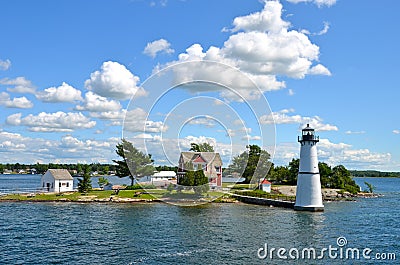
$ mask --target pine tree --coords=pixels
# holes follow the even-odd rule
[[[92,187],[90,175],[90,169],[89,165],[85,165],[83,166],[84,174],[82,179],[79,179],[78,187],[78,191],[82,193],[86,193],[90,191],[91,191]]]

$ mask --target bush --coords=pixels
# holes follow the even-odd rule
[[[350,192],[352,194],[356,194],[360,191],[359,190],[356,186],[351,186],[353,185],[346,184],[344,190]]]
[[[146,189],[155,189],[156,187],[155,185],[151,184],[142,185],[138,184],[133,184],[135,185],[127,186],[126,186],[125,190],[131,190]]]

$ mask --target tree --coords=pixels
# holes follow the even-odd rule
[[[167,185],[167,189],[168,193],[171,193],[174,189],[174,185],[172,183],[169,183],[168,187]]]
[[[198,152],[214,152],[214,147],[208,143],[204,142],[206,143],[197,144],[195,143],[191,143],[191,149],[190,147],[189,151]]]
[[[374,193],[374,191],[376,187],[370,183],[369,183],[365,181],[364,184],[367,185],[368,189],[367,191],[370,193]]]
[[[281,183],[285,180],[287,180],[287,179],[290,174],[289,169],[285,166],[278,166],[273,168],[271,167],[269,174],[269,179],[276,182],[277,183]]]
[[[104,177],[100,177],[98,180],[98,185],[101,186],[99,187],[103,189],[104,187],[105,186],[109,184],[109,183],[108,179]]]
[[[193,186],[194,191],[197,195],[201,195],[203,193],[207,192],[209,189],[209,184],[208,186],[209,181],[207,177],[205,175],[203,170],[198,170],[194,172],[194,188]]]
[[[84,165],[83,168],[84,172],[83,177],[82,179],[79,179],[78,187],[78,191],[82,193],[86,193],[90,191],[92,188],[90,174],[90,169],[89,165]]]
[[[332,186],[331,179],[332,171],[331,167],[324,162],[319,162],[318,165],[320,174],[321,186],[324,188],[328,188]]]
[[[156,169],[152,166],[153,161],[150,154],[147,155],[140,151],[132,145],[132,143],[122,138],[122,142],[117,144],[116,149],[117,147],[116,153],[124,160],[113,160],[113,162],[117,164],[116,169],[116,175],[119,177],[126,177],[128,176],[131,180],[131,185],[132,187],[136,179],[153,174]]]
[[[301,159],[292,159],[292,160],[289,164],[288,171],[289,169],[289,174],[287,178],[287,184],[292,185],[296,185],[297,183],[297,178],[299,170],[300,160]]]
[[[246,146],[248,150],[233,158],[233,163],[228,166],[227,173],[238,173],[245,178],[245,183],[249,183],[253,180],[254,183],[258,183],[258,181],[266,176],[272,164],[269,160],[270,159],[270,155],[267,151],[263,150],[257,145],[250,145]]]

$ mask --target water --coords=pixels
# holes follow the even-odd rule
[[[0,203],[0,264],[279,264],[283,262],[275,255],[273,259],[259,259],[256,252],[267,243],[269,248],[299,248],[313,247],[318,250],[329,246],[338,247],[336,241],[341,235],[347,239],[347,247],[363,249],[369,247],[376,253],[396,253],[397,261],[357,260],[330,259],[326,255],[324,260],[299,260],[297,264],[397,264],[400,257],[400,179],[367,179],[361,178],[356,181],[363,186],[365,180],[377,187],[376,192],[386,195],[380,198],[360,199],[356,202],[333,202],[325,204],[325,213],[296,212],[291,210],[244,204],[210,204],[198,207],[180,207],[161,203],[143,204],[17,203],[6,202]]]
[[[10,190],[19,191],[41,189],[41,175],[33,175],[5,174],[7,175],[0,174],[0,192],[3,190]],[[103,176],[106,178],[114,185],[130,185],[132,181],[128,178],[120,178],[116,176]],[[99,176],[91,177],[92,188],[99,188],[98,182]],[[74,176],[74,187],[77,188],[79,178]]]

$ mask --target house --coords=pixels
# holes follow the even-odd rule
[[[63,169],[49,169],[41,178],[41,186],[44,191],[51,192],[62,192],[73,191],[73,178],[68,171],[69,170]]]
[[[260,189],[263,191],[270,193],[271,191],[271,182],[267,181],[269,180],[263,179],[265,180],[261,181],[260,185]]]
[[[172,171],[161,171],[153,174],[153,176],[151,176],[151,181],[166,181],[176,179],[176,172]]]
[[[172,171],[161,171],[153,174],[153,176],[151,176],[151,184],[155,185],[157,187],[166,188],[169,184],[173,184],[173,185],[177,184],[176,179],[176,172]]]
[[[180,181],[185,176],[185,172],[191,168],[191,170],[197,170],[202,169],[206,177],[208,177],[210,187],[222,187],[222,160],[219,153],[213,152],[182,152],[179,159],[178,166],[177,179],[178,177],[178,184]]]

